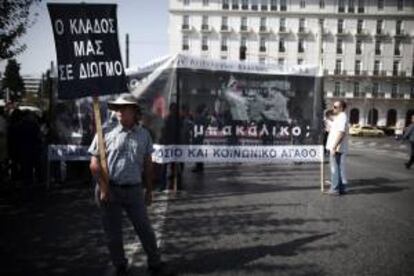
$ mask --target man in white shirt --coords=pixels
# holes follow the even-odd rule
[[[338,195],[346,193],[346,186],[347,182],[345,174],[345,169],[346,157],[348,150],[348,120],[347,116],[345,112],[346,108],[346,103],[343,101],[336,101],[333,106],[333,110],[335,117],[331,125],[328,137],[326,144],[326,148],[329,152],[330,157],[331,185],[330,190],[325,194],[334,195]]]

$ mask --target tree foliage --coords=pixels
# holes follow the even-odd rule
[[[20,43],[19,39],[34,22],[30,15],[30,9],[33,4],[37,4],[41,2],[41,0],[0,0],[0,60],[9,59],[21,53],[26,49],[26,45]],[[37,15],[35,13],[34,19]]]
[[[2,82],[2,87],[3,89],[8,88],[8,89],[10,93],[10,98],[13,102],[21,98],[25,93],[24,83],[19,71],[20,71],[20,66],[16,61],[15,59],[10,59],[7,64]]]

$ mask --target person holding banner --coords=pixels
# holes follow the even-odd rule
[[[152,275],[172,275],[161,261],[159,248],[157,246],[155,234],[148,217],[146,206],[152,204],[152,169],[151,156],[153,149],[152,142],[149,132],[138,124],[139,107],[134,97],[129,94],[123,94],[117,100],[108,102],[108,108],[116,112],[118,123],[114,128],[104,130],[104,135],[109,173],[109,186],[101,175],[101,168],[98,156],[99,156],[96,135],[89,149],[91,156],[90,170],[98,183],[96,187],[96,196],[98,204],[102,212],[104,229],[108,240],[108,246],[113,265],[117,268],[117,275],[127,275],[128,261],[125,257],[122,236],[122,210],[125,210],[128,217],[130,219],[148,257],[148,268]],[[142,172],[146,183],[146,191],[143,195],[142,182]]]
[[[336,101],[333,106],[333,112],[335,116],[333,121],[331,124],[326,144],[326,149],[329,151],[330,155],[331,185],[330,189],[325,194],[332,195],[340,195],[346,193],[346,189],[347,183],[345,171],[346,157],[348,150],[348,121],[347,116],[345,112],[346,107],[346,103],[343,101]]]

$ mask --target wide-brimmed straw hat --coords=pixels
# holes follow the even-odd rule
[[[138,104],[136,99],[130,94],[122,94],[122,95],[118,97],[115,101],[108,101],[108,108],[112,110],[116,110],[120,108],[122,106],[128,105],[132,105],[136,107],[138,107]]]

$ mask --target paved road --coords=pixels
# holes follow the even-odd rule
[[[204,175],[195,175],[187,170],[185,177],[186,191],[176,196],[160,194],[150,212],[166,259],[180,275],[343,275],[407,276],[414,275],[414,218],[412,214],[414,207],[414,169],[408,171],[403,167],[404,157],[392,153],[405,151],[391,147],[385,151],[377,148],[389,142],[369,138],[361,141],[368,144],[361,146],[353,140],[348,163],[349,176],[351,187],[350,194],[343,197],[329,197],[321,195],[319,189],[319,166],[306,164],[298,165],[208,165]],[[92,190],[85,185],[64,187],[47,192],[37,190],[31,193],[9,192],[0,194],[0,213],[2,220],[0,231],[0,275],[111,275],[98,212],[92,201]],[[128,254],[134,265],[132,275],[145,275],[144,256],[132,232],[132,227],[126,223],[125,237]]]

